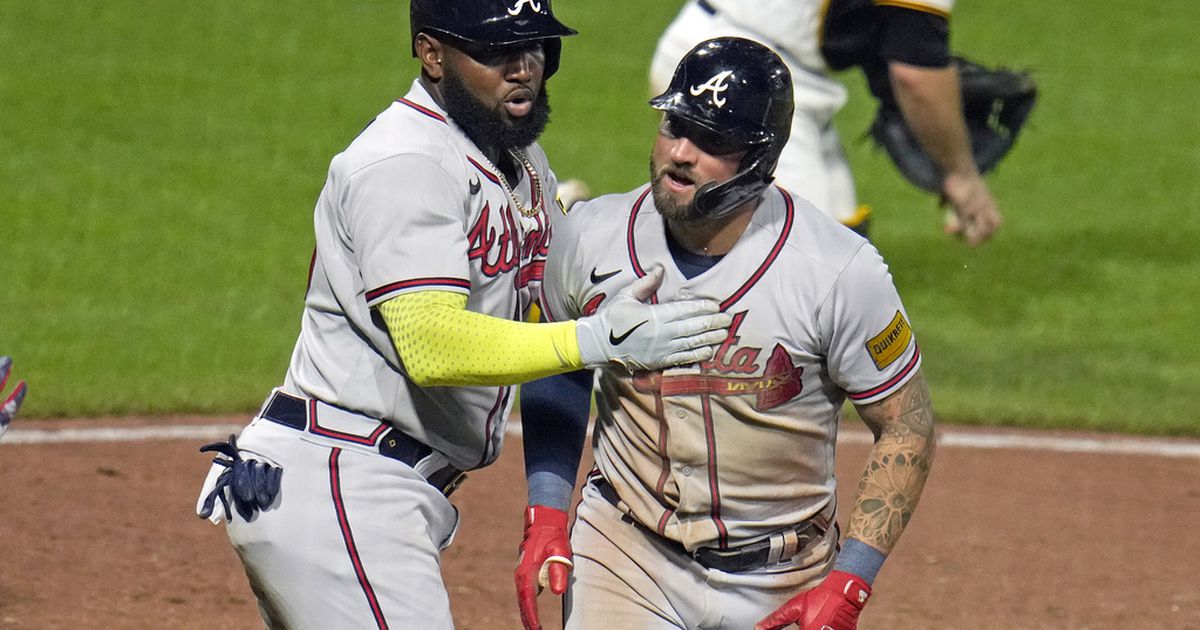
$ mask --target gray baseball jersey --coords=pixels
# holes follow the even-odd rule
[[[906,382],[917,371],[922,358],[885,262],[869,243],[816,210],[811,204],[775,186],[768,189],[741,239],[713,268],[689,280],[678,271],[668,250],[664,224],[647,187],[580,203],[556,226],[543,285],[543,307],[552,320],[589,314],[618,289],[653,265],[665,265],[667,274],[655,298],[664,302],[684,295],[714,299],[734,318],[727,340],[709,362],[632,376],[605,369],[597,380],[596,464],[640,523],[691,550],[701,546],[722,546],[761,537],[831,510],[835,501],[834,450],[841,407],[847,398],[859,404],[881,400]]]
[[[524,318],[540,281],[550,231],[547,203],[555,197],[556,181],[542,150],[535,144],[526,150],[528,164],[511,193],[498,171],[416,81],[408,94],[385,109],[333,162],[315,211],[316,246],[300,333],[283,388],[288,393],[313,398],[390,422],[404,432],[446,455],[455,466],[465,470],[488,464],[497,456],[513,399],[511,387],[415,387],[408,381],[388,331],[372,308],[405,292],[435,290],[469,294],[468,310],[512,320]]]
[[[228,520],[227,533],[242,561],[267,626],[297,628],[453,628],[438,555],[453,539],[459,515],[445,495],[459,470],[480,467],[497,456],[512,400],[512,387],[417,387],[411,383],[375,306],[406,292],[431,290],[467,293],[469,310],[512,320],[524,318],[540,283],[549,234],[547,203],[557,185],[538,146],[518,154],[522,176],[513,189],[417,82],[408,93],[379,115],[332,163],[314,213],[316,242],[301,331],[283,387],[237,438],[240,457],[264,462],[282,471],[277,496],[269,507],[244,519],[215,508],[210,520]],[[205,515],[205,502],[229,468],[214,462],[198,499],[197,512]],[[417,455],[408,441],[392,436],[388,423],[435,450]]]

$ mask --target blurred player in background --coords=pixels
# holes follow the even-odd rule
[[[27,393],[27,384],[23,380],[18,382],[11,394],[0,405],[0,438],[4,435],[19,409]],[[0,356],[0,396],[2,396],[11,372],[13,362],[11,358],[6,356]]]
[[[654,298],[661,301],[689,296],[715,300],[734,320],[714,359],[666,369],[629,372],[603,368],[596,375],[595,463],[568,540],[567,515],[587,424],[594,374],[587,370],[527,383],[521,393],[529,501],[515,582],[525,628],[540,628],[536,599],[541,583],[566,596],[567,629],[781,628],[796,623],[804,630],[852,630],[884,560],[902,534],[920,498],[934,455],[934,421],[918,345],[886,265],[874,247],[799,197],[769,183],[792,126],[792,81],[782,60],[765,46],[746,39],[722,37],[702,43],[684,57],[665,91],[650,101],[664,115],[651,154],[651,182],[632,191],[579,202],[558,225],[546,263],[542,305],[548,320],[565,320],[604,308],[621,284],[665,267],[664,279]],[[839,554],[834,453],[843,402],[849,398],[876,438],[845,521],[848,529]]]
[[[700,41],[723,35],[745,37],[765,44],[779,53],[791,70],[796,104],[789,143],[780,157],[776,175],[780,185],[808,200],[835,219],[865,235],[870,218],[870,207],[858,204],[851,173],[832,119],[846,101],[846,89],[830,76],[831,64],[837,69],[860,65],[875,96],[898,107],[917,141],[942,172],[941,197],[954,213],[947,213],[946,229],[974,246],[990,238],[1002,223],[996,202],[976,166],[963,117],[958,73],[949,53],[949,21],[953,0],[909,0],[902,2],[859,0],[689,0],[660,38],[651,64],[650,79],[652,94],[664,90],[679,59]]]
[[[441,576],[440,551],[452,543],[460,515],[448,498],[469,470],[487,466],[499,456],[516,382],[556,373],[611,364],[646,369],[710,358],[730,319],[713,303],[695,299],[653,305],[642,302],[658,287],[656,276],[629,284],[603,309],[581,320],[538,325],[524,322],[539,286],[553,218],[556,180],[537,141],[549,118],[546,83],[559,67],[562,38],[576,33],[555,18],[549,0],[410,0],[411,48],[421,70],[408,92],[379,114],[332,162],[313,216],[316,243],[298,338],[285,378],[240,436],[200,449],[218,453],[196,503],[199,516],[225,522],[267,627],[297,629],[396,628],[451,629],[450,601]]]

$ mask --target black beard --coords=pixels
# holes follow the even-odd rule
[[[523,148],[538,140],[549,120],[550,110],[545,83],[535,99],[530,113],[509,123],[496,112],[489,109],[471,94],[463,82],[456,76],[447,73],[442,80],[442,94],[446,111],[472,142],[483,151],[494,148],[501,152],[514,148]]]

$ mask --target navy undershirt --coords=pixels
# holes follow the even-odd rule
[[[677,242],[667,229],[666,238],[669,251],[679,270],[688,279],[695,278],[714,266],[725,256],[723,255],[712,256],[690,252]]]

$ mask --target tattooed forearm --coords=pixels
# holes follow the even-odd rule
[[[856,499],[850,514],[847,534],[886,553],[891,551],[908,523],[919,500],[931,467],[935,451],[934,420],[928,388],[922,374],[918,372],[908,383],[885,400],[858,408],[859,414],[877,438],[859,483]]]

